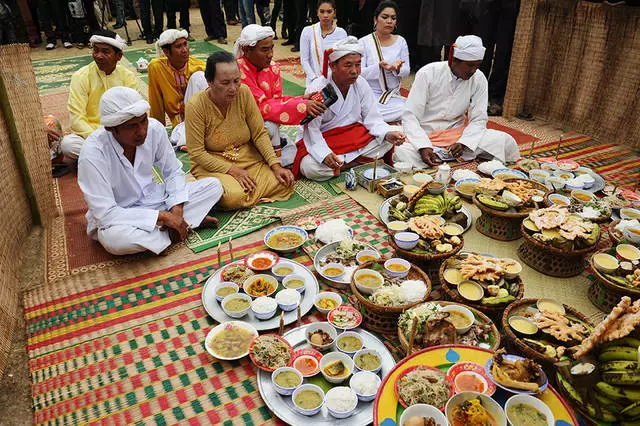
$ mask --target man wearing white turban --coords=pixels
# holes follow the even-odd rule
[[[171,123],[174,128],[184,120],[185,95],[192,75],[199,71],[204,71],[206,65],[204,61],[190,56],[190,49],[188,43],[189,33],[184,30],[170,29],[163,32],[156,43],[156,49],[158,56],[149,63],[148,70],[150,116],[164,124],[166,120],[165,115],[169,117]]]
[[[409,142],[395,150],[393,158],[397,162],[407,162],[416,168],[432,167],[442,161],[460,158],[470,160],[478,156],[497,159],[503,162],[514,162],[520,157],[517,144],[513,137],[506,133],[487,128],[488,83],[484,75],[477,71],[481,64],[485,51],[480,38],[472,35],[458,37],[451,49],[448,61],[430,63],[420,69],[417,73],[402,116],[403,127]]]
[[[99,103],[101,97],[105,91],[112,87],[123,86],[138,89],[138,80],[135,74],[123,66],[119,64],[126,42],[113,31],[106,30],[95,34],[91,38],[93,62],[83,67],[74,73],[71,80],[67,107],[70,115],[71,133],[63,138],[60,148],[62,152],[69,161],[75,161],[78,157],[85,139],[100,126]]]
[[[306,91],[312,93],[322,89],[328,82],[337,94],[337,100],[320,116],[300,127],[298,132],[297,153],[292,170],[295,176],[302,175],[313,180],[324,181],[340,174],[340,171],[381,157],[395,145],[403,144],[405,138],[404,134],[385,123],[377,107],[377,101],[367,81],[360,75],[361,67],[362,48],[355,37],[350,36],[335,43],[332,49],[325,50],[325,65],[322,72],[327,76],[327,62],[331,68],[331,76],[328,80],[316,79]]]
[[[87,233],[99,241],[108,252],[118,255],[130,254],[148,250],[159,255],[173,242],[186,240],[189,228],[217,226],[217,219],[211,215],[211,211],[224,192],[218,179],[207,178],[186,184],[185,174],[171,147],[163,124],[146,116],[150,106],[135,90],[124,87],[114,87],[105,92],[100,102],[101,127],[90,135],[83,146],[78,165],[78,182],[88,206],[87,219]],[[164,178],[162,183],[156,183],[151,170],[155,164]]]
[[[275,33],[271,27],[250,24],[243,28],[234,48],[241,75],[242,82],[249,87],[265,122],[265,126],[277,153],[281,154],[283,166],[287,166],[291,164],[295,155],[294,145],[285,143],[284,148],[280,151],[282,144],[279,125],[297,125],[309,114],[315,117],[327,108],[320,102],[310,99],[310,95],[300,96],[282,96],[282,81],[279,65],[272,61],[273,55],[273,40]]]

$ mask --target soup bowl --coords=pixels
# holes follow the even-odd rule
[[[321,409],[324,404],[324,400],[325,394],[323,390],[319,386],[312,384],[307,383],[300,386],[296,388],[292,394],[292,399],[295,410],[301,414],[307,416],[312,416],[318,413]],[[320,404],[316,407],[308,409],[303,408],[296,403],[296,398],[299,394],[306,390],[310,390],[315,392],[320,395],[321,400]]]
[[[371,269],[360,269],[354,274],[354,278],[355,284],[358,290],[362,293],[368,295],[372,294],[378,289],[382,287],[384,283],[384,279],[382,275],[378,272]]]
[[[484,394],[468,391],[466,392],[462,392],[455,395],[447,402],[445,409],[445,414],[449,423],[453,424],[453,414],[455,409],[463,402],[479,398],[483,406],[489,413],[493,417],[495,426],[507,426],[506,416],[501,406],[492,398]]]
[[[456,328],[457,334],[463,334],[469,331],[474,323],[475,319],[474,315],[471,310],[463,306],[459,305],[447,305],[440,308],[439,310],[443,312],[448,312],[450,313],[455,312],[459,314],[468,319],[468,324],[460,327],[454,323],[453,323]]]
[[[322,357],[320,364],[320,370],[324,378],[329,382],[335,384],[341,383],[345,381],[353,373],[354,367],[354,363],[351,357],[345,353],[339,352],[330,352]],[[326,368],[339,361],[342,362],[347,372],[343,374],[336,377],[329,375],[325,372]]]
[[[354,390],[359,400],[365,402],[373,401],[375,398],[381,381],[380,377],[376,374],[368,371],[359,371],[352,376],[349,382],[350,387]],[[369,392],[365,393],[361,393],[356,389],[360,389],[360,383],[367,380],[372,381],[376,383],[376,390],[372,393]]]
[[[282,253],[288,253],[293,252],[302,246],[308,240],[308,234],[303,228],[294,226],[280,226],[273,229],[266,234],[264,238],[264,244],[270,249]]]
[[[271,273],[277,280],[281,282],[286,276],[293,274],[295,269],[293,264],[286,260],[280,259],[280,261],[272,268]]]
[[[509,417],[509,409],[517,405],[522,404],[530,406],[546,416],[547,426],[555,426],[555,418],[550,408],[540,399],[530,395],[514,395],[507,400],[504,410],[507,419],[510,425],[518,425],[523,423],[515,418]]]
[[[258,274],[248,277],[243,283],[243,289],[246,294],[254,298],[262,296],[270,296],[274,294],[277,290],[279,285],[277,279],[271,275],[263,274]],[[266,292],[266,294],[258,294],[255,290],[255,284],[261,281],[269,286],[269,291]]]
[[[624,208],[620,209],[620,216],[622,219],[629,220],[634,220],[632,219],[640,220],[640,210],[633,208]]]
[[[231,294],[237,293],[239,289],[238,285],[232,282],[226,282],[222,281],[215,285],[215,288],[214,288],[216,296],[215,296],[217,301],[220,302],[227,296]],[[229,288],[233,290],[231,293],[224,295],[218,295],[218,291],[222,289],[227,289],[225,288]]]
[[[282,281],[283,287],[287,289],[294,289],[300,293],[303,293],[305,290],[305,278],[301,275],[296,274],[292,274],[285,277]],[[301,287],[297,286],[299,282],[303,282]]]
[[[271,376],[272,383],[277,393],[281,395],[286,396],[292,395],[295,389],[303,383],[303,377],[299,371],[294,368],[284,366],[286,367],[281,367],[275,370],[274,371]],[[287,387],[281,386],[276,383],[276,378],[279,374],[285,372],[291,372],[296,375],[299,379],[299,383],[295,386]]]
[[[351,357],[358,351],[364,347],[364,341],[360,334],[354,331],[345,331],[339,335],[336,340],[336,346],[339,351]],[[348,338],[353,337],[359,341],[359,346],[353,350],[349,349],[345,349],[340,343],[343,338]]]
[[[445,415],[437,408],[431,405],[425,404],[416,404],[407,408],[402,414],[400,419],[399,426],[404,426],[409,418],[413,417],[432,418],[437,425],[448,425],[449,423],[447,420]]]
[[[625,228],[623,233],[624,237],[628,239],[630,241],[634,243],[640,243],[640,227],[634,226]]]
[[[399,232],[395,234],[394,233],[393,237],[396,244],[402,249],[408,250],[412,250],[418,244],[419,238],[418,234],[411,232]]]
[[[221,303],[222,309],[229,317],[234,318],[241,318],[245,316],[249,312],[251,305],[252,299],[249,295],[242,293],[236,293],[225,297]],[[248,302],[247,307],[241,310],[229,310],[227,306],[231,302],[237,299],[244,300]]]
[[[334,347],[337,339],[337,331],[330,323],[326,322],[319,322],[310,324],[307,328],[305,338],[308,344],[315,349],[321,351],[325,351]],[[319,344],[315,343],[311,340],[309,336],[318,331],[321,331],[327,334],[332,340],[330,343],[324,344]]]
[[[205,339],[205,348],[209,354],[217,359],[229,361],[232,360],[236,360],[248,355],[249,351],[248,346],[249,348],[250,341],[246,349],[234,356],[224,356],[215,352],[211,346],[214,339],[225,330],[232,330],[237,327],[248,331],[251,335],[251,341],[258,336],[258,331],[252,325],[242,321],[229,321],[219,324],[210,330]]]
[[[391,277],[403,278],[407,276],[411,268],[411,264],[407,261],[403,259],[397,258],[387,259],[384,264],[385,272]]]
[[[317,294],[314,300],[314,306],[321,314],[325,316],[333,309],[339,307],[342,303],[342,299],[340,295],[332,291],[325,291]],[[322,300],[330,300],[334,301],[337,305],[330,307],[326,307],[320,306],[323,304]]]
[[[355,369],[356,372],[363,371],[367,371],[377,373],[381,370],[382,364],[382,358],[377,350],[368,348],[364,348],[356,352],[353,357],[354,361]],[[357,363],[359,358],[368,354],[376,356],[380,362],[378,366],[374,368],[370,369],[364,368],[359,367]]]

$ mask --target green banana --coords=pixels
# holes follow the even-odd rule
[[[559,380],[558,384],[564,388],[565,390],[574,401],[591,416],[594,417],[596,416],[596,411],[593,405],[587,403],[585,404],[582,399],[580,395],[572,385],[568,381],[564,380]],[[608,422],[613,422],[617,420],[616,416],[612,412],[601,407],[602,414],[601,419]]]
[[[631,337],[627,337],[610,342],[608,342],[602,345],[603,350],[606,350],[608,348],[619,346],[626,346],[634,348],[640,347],[640,339]]]
[[[616,371],[607,371],[602,374],[602,380],[610,384],[617,385],[636,386],[640,386],[640,372]]]
[[[613,346],[608,348],[607,348],[599,354],[599,360],[604,361],[614,361],[618,360],[637,361],[638,359],[638,355],[637,348],[633,348],[624,346]]]
[[[633,418],[640,415],[640,401],[638,401],[624,408],[620,411],[620,414],[628,418]]]
[[[611,385],[608,383],[601,381],[596,384],[596,389],[603,395],[610,399],[612,399],[617,402],[628,403],[632,403],[640,400],[640,389],[636,389],[624,388],[616,386]]]
[[[515,300],[515,297],[511,295],[507,295],[509,296],[499,297],[496,296],[492,297],[486,297],[482,299],[481,304],[484,305],[496,305],[509,303]]]
[[[602,371],[640,371],[640,363],[636,361],[610,361],[602,364],[600,367]]]
[[[613,412],[620,412],[624,407],[623,405],[616,402],[597,392],[594,392],[595,397],[602,409],[606,409]]]

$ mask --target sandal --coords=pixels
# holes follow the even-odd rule
[[[502,114],[502,105],[495,103],[491,103],[487,109],[487,114],[490,116],[501,116]]]

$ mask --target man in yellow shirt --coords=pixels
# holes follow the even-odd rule
[[[138,79],[134,73],[118,63],[122,57],[126,42],[113,31],[105,30],[95,34],[89,39],[93,50],[92,55],[94,61],[75,72],[71,78],[68,108],[70,116],[71,134],[65,136],[61,143],[60,149],[67,159],[73,161],[77,160],[85,139],[95,130],[100,127],[99,102],[102,95],[108,89],[118,86],[126,86],[134,89],[138,89]]]
[[[204,72],[206,65],[204,61],[191,57],[188,42],[188,32],[184,30],[169,29],[163,32],[156,43],[159,56],[161,51],[164,56],[154,59],[149,63],[148,72],[150,116],[164,124],[166,124],[165,113],[169,118],[173,127],[175,127],[184,120],[184,98],[192,75],[199,71]]]

